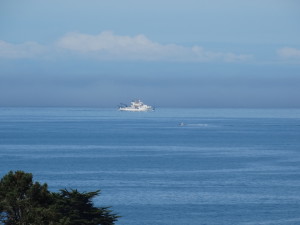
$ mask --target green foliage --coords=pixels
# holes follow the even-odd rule
[[[73,190],[69,191],[65,189],[60,191],[60,193],[56,194],[56,199],[58,210],[62,218],[66,215],[69,215],[64,219],[69,219],[68,225],[75,225],[79,224],[84,225],[96,225],[94,224],[108,225],[113,224],[117,217],[114,213],[113,215],[109,209],[109,208],[102,207],[100,208],[94,207],[92,202],[92,198],[98,195],[99,191],[83,193],[78,192],[77,190]]]
[[[114,214],[106,207],[95,207],[93,204],[92,199],[100,193],[99,191],[91,192],[81,193],[76,190],[69,191],[65,189],[57,193],[48,191],[47,183],[42,185],[37,182],[33,183],[32,178],[32,174],[21,171],[17,171],[14,173],[11,171],[0,180],[0,224],[11,225],[113,225],[119,216]]]

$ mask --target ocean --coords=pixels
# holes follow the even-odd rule
[[[89,191],[101,190],[101,195],[93,200],[96,206],[112,206],[112,210],[122,216],[116,224],[121,225],[300,225],[300,109],[197,109],[159,108],[153,112],[121,112],[114,109],[90,108],[0,108],[0,173],[1,177],[9,171],[21,170],[32,173],[36,181],[47,183],[51,191],[67,188]]]

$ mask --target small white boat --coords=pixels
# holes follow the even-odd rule
[[[133,100],[135,101],[132,101],[130,106],[128,106],[124,104],[123,103],[120,107],[119,105],[119,110],[122,111],[133,111],[137,112],[146,111],[153,111],[154,109],[154,107],[150,106],[147,105],[142,102],[143,101],[137,100]]]

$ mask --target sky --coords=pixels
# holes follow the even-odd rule
[[[260,108],[300,108],[300,1],[292,0],[133,0],[0,0],[0,107],[33,107],[37,106],[54,107],[116,107],[120,102],[128,103],[133,99],[142,99],[145,103],[159,107]]]

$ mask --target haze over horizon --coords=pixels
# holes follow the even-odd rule
[[[13,106],[73,106],[96,107],[114,107],[121,102],[127,103],[133,99],[138,98],[149,104],[153,104],[159,107],[221,107],[274,108],[300,108],[300,31],[299,27],[300,17],[300,2],[295,0],[188,0],[184,1],[158,0],[146,1],[130,0],[122,1],[92,0],[88,1],[78,0],[29,0],[25,1],[9,0],[0,0],[0,107]]]

